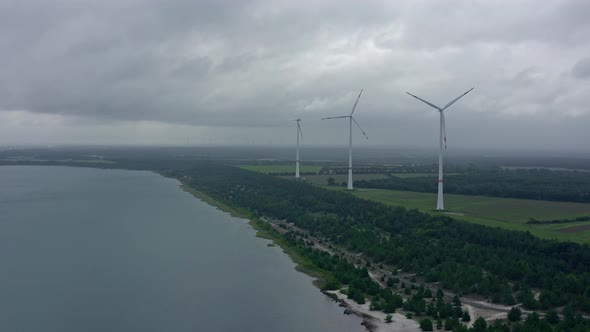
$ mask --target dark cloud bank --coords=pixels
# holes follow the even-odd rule
[[[303,115],[308,143],[332,143],[341,141],[344,123],[321,123],[320,117],[348,112],[360,87],[367,90],[359,105],[358,119],[376,144],[403,143],[429,144],[436,136],[436,114],[403,94],[408,90],[442,105],[471,86],[477,88],[448,111],[449,138],[465,146],[508,144],[538,148],[583,148],[589,140],[590,107],[590,22],[584,14],[590,12],[589,1],[362,1],[64,1],[0,1],[0,119],[0,139],[14,143],[39,140],[114,143],[142,139],[148,142],[182,143],[188,134],[198,140],[213,135],[230,137],[238,141],[290,140],[287,120]]]

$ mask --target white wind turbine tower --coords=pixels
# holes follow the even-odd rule
[[[353,190],[352,171],[352,123],[354,122],[359,129],[360,129],[364,136],[368,139],[368,137],[353,117],[353,114],[357,106],[359,100],[363,91],[362,88],[355,102],[350,115],[341,116],[324,118],[321,120],[332,119],[349,118],[349,153],[348,176],[348,189]]]
[[[300,178],[300,167],[299,150],[300,136],[302,140],[303,138],[303,137],[300,124],[301,120],[300,118],[293,120],[297,122],[297,137],[296,156],[296,167],[295,178]]]
[[[443,140],[444,142],[444,147],[446,150],[446,134],[445,121],[444,110],[451,106],[453,104],[472,90],[475,88],[472,88],[467,91],[451,101],[441,108],[419,97],[408,92],[406,93],[415,98],[423,102],[439,111],[440,117],[440,125],[439,148],[439,166],[438,187],[437,210],[444,210],[443,193]]]

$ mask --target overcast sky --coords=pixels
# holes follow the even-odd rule
[[[543,149],[590,149],[590,1],[390,1],[335,1],[109,0],[92,1],[38,0],[0,0],[0,144],[187,144],[208,143],[210,138],[219,144],[293,144],[295,136],[294,118],[301,116],[305,144],[347,143],[347,120],[320,121],[322,117],[348,114],[361,87],[366,89],[354,115],[369,137],[366,141],[357,130],[354,134],[355,144],[437,145],[438,113],[404,93],[411,92],[441,106],[470,88],[474,90],[446,111],[449,147],[513,147]]]

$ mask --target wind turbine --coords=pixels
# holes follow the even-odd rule
[[[444,148],[447,149],[446,140],[446,132],[444,110],[449,107],[461,98],[474,89],[475,88],[471,88],[464,93],[459,96],[451,101],[441,108],[419,97],[408,92],[405,92],[409,95],[423,102],[439,111],[440,117],[440,125],[439,148],[439,166],[438,187],[437,210],[444,210],[443,193],[443,140],[444,142]]]
[[[293,120],[297,122],[297,137],[296,156],[296,167],[295,178],[300,178],[300,165],[299,152],[299,148],[300,136],[302,140],[303,138],[303,137],[300,124],[301,120],[300,118]]]
[[[363,91],[362,88],[355,102],[350,115],[331,117],[323,118],[322,120],[332,119],[349,118],[349,153],[348,176],[348,189],[351,190],[353,189],[352,172],[352,123],[354,122],[360,130],[364,136],[368,139],[368,137],[357,122],[353,117],[353,114],[356,108]]]

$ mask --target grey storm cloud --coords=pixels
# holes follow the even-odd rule
[[[589,1],[325,1],[113,0],[91,1],[0,0],[0,112],[25,111],[33,114],[69,116],[85,123],[149,121],[166,124],[236,127],[273,126],[300,115],[315,119],[348,111],[360,87],[367,89],[360,106],[368,124],[385,133],[385,128],[378,128],[383,119],[420,123],[433,114],[403,94],[407,90],[442,104],[474,85],[477,89],[454,108],[455,117],[471,112],[465,119],[489,119],[491,124],[511,120],[511,129],[530,121],[527,117],[545,115],[558,121],[589,119],[590,82],[578,80],[590,76],[590,20],[585,16],[590,10]],[[477,125],[456,119],[464,128]]]
[[[572,70],[574,76],[578,78],[590,78],[590,57],[582,59],[576,63]]]

